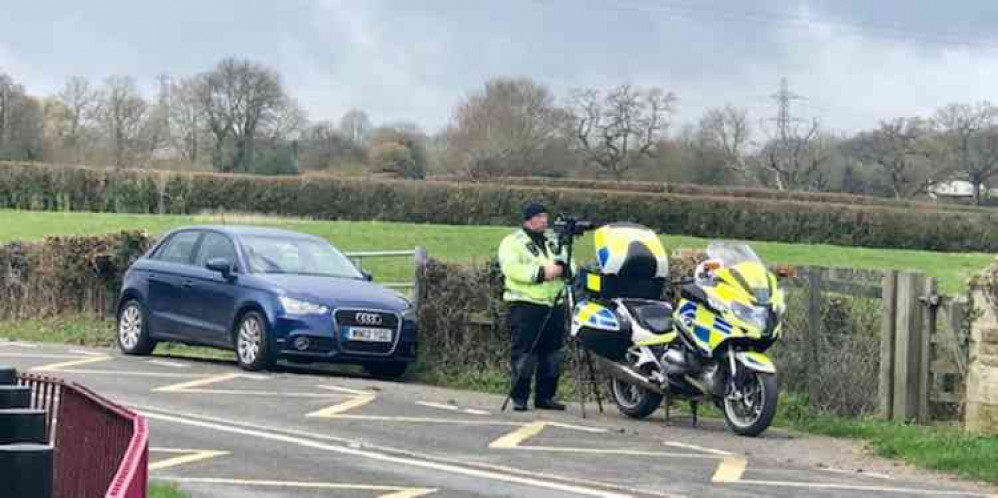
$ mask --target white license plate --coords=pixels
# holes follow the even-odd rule
[[[392,329],[374,328],[352,327],[347,330],[347,336],[348,340],[370,342],[392,342]]]

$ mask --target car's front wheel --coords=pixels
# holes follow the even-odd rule
[[[240,367],[249,371],[257,371],[269,368],[274,363],[273,355],[267,323],[263,316],[255,311],[249,311],[240,320],[236,330],[236,359]]]
[[[149,355],[156,346],[156,341],[149,337],[148,327],[145,310],[139,301],[133,299],[126,302],[122,307],[118,316],[117,342],[120,350],[124,353],[130,355]]]
[[[384,380],[398,380],[402,378],[406,372],[408,367],[408,362],[386,362],[384,363],[369,363],[364,365],[364,370],[373,377]]]

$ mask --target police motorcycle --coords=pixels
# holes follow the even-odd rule
[[[722,410],[728,427],[738,435],[757,436],[768,428],[775,414],[779,394],[774,363],[764,353],[779,337],[786,301],[776,279],[747,244],[716,242],[709,244],[706,260],[698,265],[693,279],[680,280],[680,296],[675,309],[661,299],[669,278],[667,256],[655,232],[640,225],[618,223],[601,226],[594,234],[597,262],[580,270],[572,293],[571,335],[587,350],[593,352],[610,378],[610,392],[620,412],[634,418],[645,418],[657,410],[664,398],[689,400],[694,408],[698,402],[712,402]]]

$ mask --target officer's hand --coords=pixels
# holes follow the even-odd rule
[[[546,280],[552,280],[561,276],[563,271],[562,267],[556,264],[550,264],[545,267],[544,271]]]

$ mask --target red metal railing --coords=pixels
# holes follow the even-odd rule
[[[148,427],[144,418],[103,398],[84,386],[62,380],[23,373],[19,378],[20,384],[32,387],[32,408],[47,410],[48,435],[55,448],[55,469],[54,498],[86,498],[103,496],[107,498],[145,498],[148,481]]]

